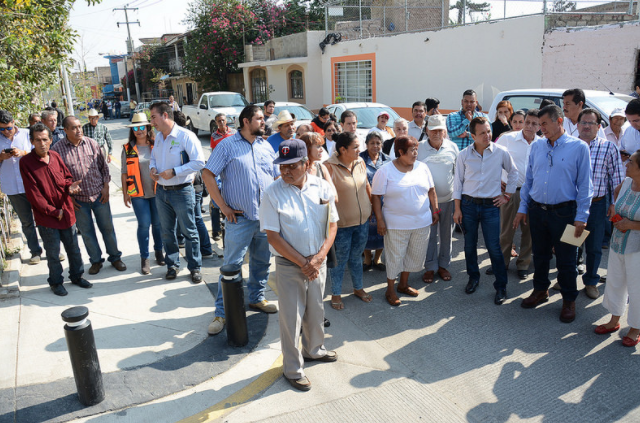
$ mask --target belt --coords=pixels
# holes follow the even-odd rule
[[[182,184],[170,186],[167,186],[159,184],[157,184],[165,190],[179,190],[187,187],[191,185],[191,183],[186,183]]]
[[[574,201],[568,201],[556,204],[545,204],[534,201],[536,200],[531,200],[530,202],[532,206],[536,206],[544,210],[553,210],[576,204],[576,202]]]
[[[600,196],[602,197],[598,197],[592,198],[592,203],[598,202],[604,199],[606,197],[604,196]]]
[[[520,191],[521,189],[521,187],[518,187],[517,186],[516,191]]]
[[[477,205],[494,206],[494,199],[492,198],[478,198],[469,196],[469,195],[464,194],[463,193],[462,198]]]

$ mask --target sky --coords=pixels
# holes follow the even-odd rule
[[[87,70],[92,70],[97,66],[108,66],[108,60],[102,57],[99,53],[126,53],[127,26],[121,24],[118,29],[117,22],[126,22],[124,10],[113,11],[114,8],[129,7],[139,7],[138,11],[128,11],[129,22],[140,21],[140,25],[130,25],[131,35],[136,47],[140,45],[139,38],[158,37],[166,33],[182,33],[189,29],[183,24],[189,0],[131,0],[127,2],[122,0],[104,0],[95,6],[88,6],[85,0],[77,0],[70,14],[70,26],[79,33],[72,59],[79,62],[84,53]]]

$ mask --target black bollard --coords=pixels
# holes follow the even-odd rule
[[[248,334],[244,296],[242,274],[240,265],[229,264],[221,267],[220,271],[222,275],[222,287],[223,301],[225,313],[228,344],[233,347],[242,347],[248,344]]]
[[[105,395],[102,378],[91,322],[87,319],[89,312],[87,307],[79,306],[70,308],[62,312],[62,319],[67,323],[64,327],[65,331],[65,335],[77,389],[80,403],[86,406],[91,406],[104,401]]]

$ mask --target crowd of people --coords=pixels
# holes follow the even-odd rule
[[[419,292],[409,284],[409,274],[422,271],[422,282],[451,281],[452,242],[455,229],[463,233],[468,295],[477,291],[481,280],[477,252],[480,227],[492,266],[485,273],[494,277],[495,305],[502,305],[508,297],[508,268],[514,260],[518,279],[527,280],[533,260],[533,291],[521,303],[522,308],[534,308],[549,300],[549,288],[559,289],[563,298],[559,320],[569,323],[576,319],[577,277],[581,274],[587,297],[599,298],[598,283],[607,282],[603,304],[611,314],[610,322],[596,327],[597,335],[618,331],[620,318],[627,308],[630,328],[622,344],[635,347],[640,340],[640,289],[632,276],[640,264],[640,99],[612,112],[606,129],[599,111],[584,107],[586,98],[581,88],[564,92],[562,108],[552,102],[538,109],[514,110],[508,101],[499,102],[494,123],[479,109],[475,91],[463,92],[460,110],[442,116],[437,98],[413,103],[411,122],[399,117],[389,126],[389,113],[380,112],[377,125],[364,136],[358,134],[358,115],[349,109],[336,118],[323,108],[310,125],[296,125],[296,118],[285,110],[275,116],[272,101],[244,108],[232,129],[223,113],[214,116],[218,128],[211,134],[211,156],[206,160],[198,137],[184,127],[184,115],[169,103],[159,102],[150,106],[150,116],[135,114],[121,156],[122,201],[135,212],[142,274],[150,274],[150,238],[157,264],[167,266],[166,279],[176,279],[180,266],[180,245],[184,244],[187,267],[193,283],[202,282],[202,258],[213,253],[201,213],[202,197],[211,195],[213,239],[219,238],[224,219],[224,263],[241,265],[249,252],[249,307],[267,313],[281,312],[280,327],[285,377],[295,389],[310,390],[311,383],[304,374],[304,361],[335,362],[337,354],[324,348],[324,283],[330,285],[330,307],[343,311],[343,283],[347,268],[354,297],[367,303],[374,301],[363,285],[363,272],[378,271],[386,273],[385,299],[392,307],[402,304],[398,294],[416,297]],[[112,159],[112,139],[96,110],[89,111],[89,122],[83,126],[74,115],[58,121],[58,110],[47,110],[30,116],[28,129],[18,128],[10,113],[0,110],[0,182],[20,219],[31,255],[30,264],[37,264],[43,251],[35,229],[40,233],[49,269],[48,282],[54,294],[64,296],[61,241],[69,259],[69,280],[82,288],[88,288],[77,239],[80,232],[91,263],[88,274],[98,274],[105,260],[97,239],[94,220],[103,238],[107,260],[119,271],[127,270],[119,251],[110,207],[108,162]],[[222,290],[219,283],[209,335],[219,334],[226,324]],[[278,307],[264,298],[272,255],[279,296]],[[603,248],[610,248],[607,277],[598,274]],[[551,287],[549,273],[554,255],[558,283]],[[513,242],[520,227],[519,249]]]

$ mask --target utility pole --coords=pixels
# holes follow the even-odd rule
[[[119,10],[123,10],[125,12],[125,16],[126,22],[117,22],[118,28],[120,24],[126,24],[128,33],[127,46],[127,51],[128,55],[131,55],[133,64],[133,69],[135,85],[136,92],[137,102],[140,103],[140,97],[139,86],[137,78],[136,62],[133,53],[133,42],[131,38],[130,29],[130,24],[137,24],[140,26],[140,21],[129,22],[128,17],[128,10],[138,10],[138,8],[128,8],[126,5],[122,8],[114,8],[113,11]],[[125,59],[125,69],[126,67],[126,57]],[[129,80],[127,74],[127,83]]]

